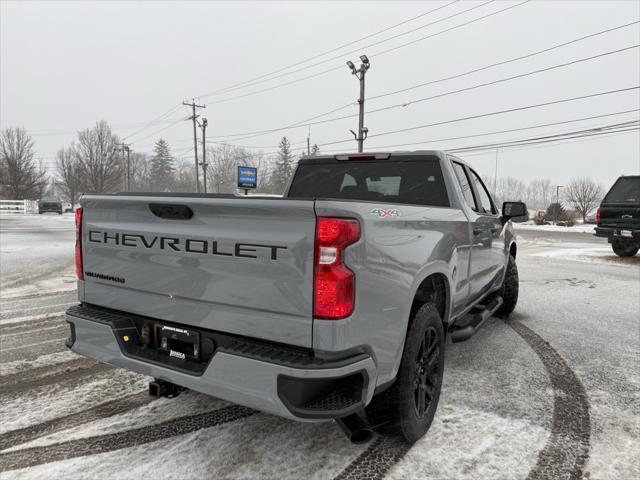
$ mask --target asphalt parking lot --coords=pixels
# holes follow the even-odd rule
[[[510,479],[514,478],[619,479],[640,478],[640,326],[640,256],[620,260],[605,241],[586,233],[519,229],[520,301],[509,321],[493,319],[470,341],[448,345],[443,391],[431,431],[410,449],[396,438],[377,437],[367,445],[352,445],[332,423],[307,424],[288,421],[188,391],[175,398],[153,399],[146,394],[148,378],[80,357],[64,348],[67,331],[62,312],[75,302],[73,255],[73,215],[1,217],[0,223],[0,479],[53,478],[269,478]]]

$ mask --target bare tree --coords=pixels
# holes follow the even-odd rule
[[[0,134],[0,193],[10,199],[37,199],[41,197],[42,193],[47,186],[47,178],[45,170],[35,163],[34,158],[33,141],[24,128],[14,128],[10,127],[2,130]]]
[[[136,152],[135,151],[130,153],[131,189],[133,191],[151,191],[151,162],[149,157],[146,153]]]
[[[590,178],[585,177],[571,179],[567,184],[564,193],[567,202],[572,205],[577,212],[581,215],[584,221],[589,213],[598,206],[602,197],[602,187]]]
[[[80,193],[83,189],[83,179],[79,164],[71,148],[61,148],[57,153],[57,172],[55,180],[55,186],[59,189],[72,205],[76,204]]]
[[[183,159],[176,159],[176,168],[174,186],[174,191],[179,192],[193,192],[195,183],[195,174],[193,166],[193,162],[191,159],[187,160]],[[209,162],[209,156],[207,160]]]
[[[548,179],[533,179],[529,186],[528,204],[533,208],[542,209],[546,209],[554,199],[553,196],[553,187],[551,181]]]
[[[486,179],[486,186],[491,193],[495,204],[499,207],[505,201],[526,201],[528,190],[525,184],[519,179],[512,177],[497,178],[497,185],[492,177],[486,175],[482,177]]]
[[[117,136],[113,134],[110,126],[106,121],[102,120],[92,129],[83,130],[78,133],[78,141],[72,146],[74,155],[79,164],[85,183],[87,192],[108,192],[122,189],[124,166],[116,147],[119,140]]]

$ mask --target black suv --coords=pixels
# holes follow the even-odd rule
[[[614,252],[620,257],[630,257],[635,255],[640,248],[640,175],[634,176],[621,176],[613,185],[602,201],[597,213],[597,219],[596,236],[608,238]]]
[[[62,203],[60,199],[55,197],[43,197],[38,203],[38,213],[41,214],[47,212],[53,212],[57,213],[61,215],[63,212],[63,208]]]

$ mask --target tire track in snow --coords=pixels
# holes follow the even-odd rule
[[[60,296],[70,296],[75,299],[78,290],[74,288],[72,289],[56,290],[20,295],[0,296],[0,301],[5,307],[12,304],[31,299],[43,299],[51,297]]]
[[[63,442],[43,447],[34,447],[0,454],[0,472],[4,471],[20,469],[61,460],[99,454],[137,446],[172,437],[185,434],[248,417],[258,412],[241,406],[234,405],[214,410],[210,412],[177,418],[154,425],[139,428],[116,433],[96,436]]]
[[[406,443],[403,439],[397,436],[379,436],[371,443],[372,444],[333,479],[336,480],[377,480],[382,479],[391,468],[403,458],[411,446]]]
[[[27,320],[18,322],[14,322],[4,325],[0,324],[0,337],[6,335],[17,333],[24,333],[32,331],[39,331],[41,327],[45,327],[57,324],[62,325],[67,325],[63,315],[58,315],[56,316],[48,317],[36,320]]]
[[[575,480],[582,479],[586,463],[589,457],[591,429],[588,398],[583,384],[566,362],[548,342],[516,319],[506,322],[535,352],[543,363],[548,374],[554,391],[554,397],[551,435],[543,449],[539,452],[537,463],[529,473],[528,480],[540,480],[552,478],[561,478]]]
[[[116,415],[129,411],[149,403],[155,399],[145,392],[135,394],[100,404],[88,409],[27,427],[0,434],[0,451],[16,445],[27,443],[45,435],[48,435],[63,430],[67,430],[86,423]]]
[[[40,387],[52,384],[58,384],[69,386],[83,377],[97,375],[114,369],[114,367],[94,361],[88,361],[85,359],[79,359],[50,366],[31,369],[2,377],[0,397],[14,394]]]
[[[8,289],[14,289],[26,285],[32,284],[42,280],[47,279],[70,269],[73,265],[69,265],[65,259],[64,263],[60,263],[54,268],[43,271],[33,275],[27,276],[22,275],[18,278],[4,282],[1,286],[5,291]]]

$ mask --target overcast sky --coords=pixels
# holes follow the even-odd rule
[[[359,85],[344,63],[366,53],[372,60],[366,79],[366,94],[370,97],[443,78],[527,54],[640,19],[640,1],[532,1],[384,54],[380,52],[498,11],[521,2],[458,2],[306,63],[301,62],[452,2],[124,2],[1,1],[0,123],[2,127],[23,126],[34,135],[38,156],[52,169],[56,150],[74,140],[74,130],[88,127],[103,118],[138,151],[150,151],[160,135],[169,141],[175,155],[191,157],[192,129],[187,108],[180,106],[156,123],[143,127],[191,97],[208,106],[202,112],[208,119],[207,137],[274,151],[282,135],[287,135],[297,152],[306,147],[307,126],[245,139],[220,136],[286,126],[355,102]],[[380,133],[479,114],[640,85],[640,54],[634,49],[486,87],[367,115],[364,120],[372,137],[365,142],[365,149],[417,142],[422,144],[395,149],[429,149],[452,148],[547,135],[639,119],[637,112],[523,131],[456,140],[437,140],[595,116],[640,108],[638,90],[376,137]],[[591,175],[608,187],[618,175],[640,173],[640,134],[634,132],[522,149],[500,149],[498,175],[530,179],[544,176],[561,185],[576,175]],[[640,27],[636,24],[539,55],[472,74],[366,102],[367,111],[407,102],[640,44]],[[311,126],[311,144],[350,139],[349,129],[357,128],[357,117]],[[222,94],[207,94],[294,65],[281,77]],[[494,175],[495,151],[465,157],[485,175]],[[257,94],[252,93],[334,68],[328,73]],[[328,119],[358,112],[354,104],[319,119]],[[319,147],[323,150],[355,150],[355,142]],[[438,21],[473,7],[478,8]]]

